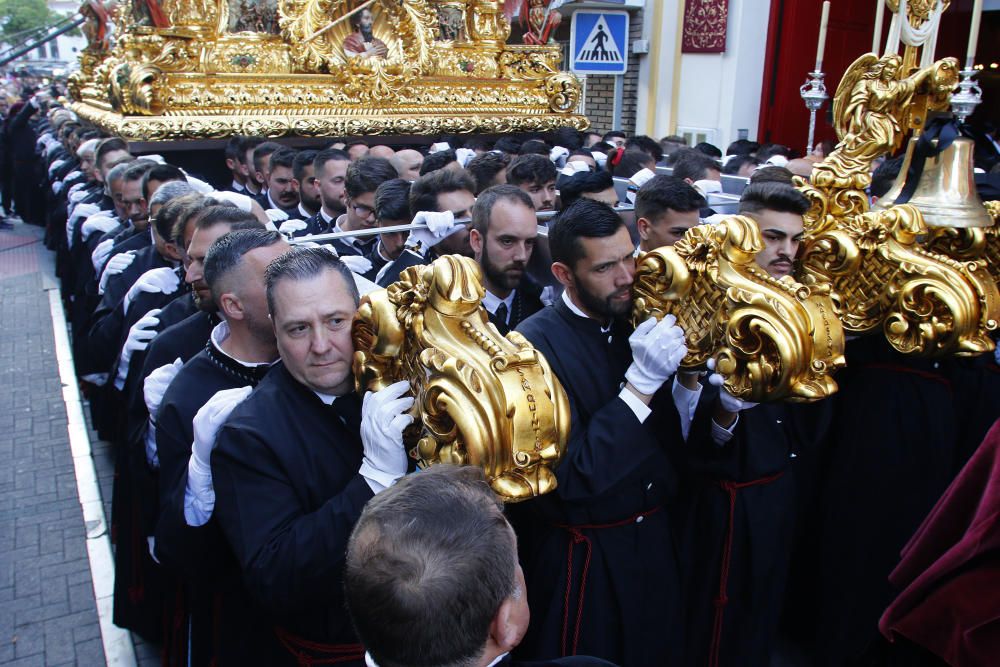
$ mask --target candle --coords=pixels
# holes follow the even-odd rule
[[[966,59],[966,69],[971,68],[974,62],[976,52],[982,12],[983,8],[983,0],[975,0],[972,12],[972,21]]]
[[[876,0],[877,6],[872,46],[872,53],[878,55],[881,42],[881,36],[884,16],[885,0]]]
[[[816,62],[815,71],[819,72],[822,71],[822,64],[824,55],[825,43],[829,15],[830,5],[830,0],[824,0],[822,7],[822,11],[819,38],[817,49]],[[981,0],[976,0],[980,2]]]

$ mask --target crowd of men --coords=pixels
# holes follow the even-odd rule
[[[687,340],[673,317],[629,325],[636,254],[675,242],[715,213],[707,204],[723,173],[750,177],[738,209],[758,222],[765,244],[757,262],[776,279],[793,273],[808,202],[792,184],[793,173],[805,177],[831,145],[799,159],[786,147],[737,141],[723,153],[709,144],[688,148],[681,139],[560,131],[537,137],[455,138],[405,148],[358,140],[300,151],[264,138],[232,137],[220,157],[232,179],[211,185],[157,156],[143,155],[39,95],[17,112],[34,139],[30,161],[44,173],[36,215],[56,256],[78,373],[100,437],[115,444],[116,464],[112,520],[116,567],[114,622],[161,646],[165,665],[627,665],[760,665],[939,664],[915,636],[884,641],[877,622],[895,595],[888,579],[902,548],[1000,413],[1000,379],[994,359],[924,361],[895,353],[879,335],[851,340],[837,396],[815,405],[747,404],[724,391],[720,375],[679,372]],[[405,382],[360,396],[353,381],[351,325],[362,292],[396,281],[403,270],[447,254],[471,256],[482,268],[485,310],[500,333],[517,329],[544,355],[570,398],[571,427],[556,492],[503,509],[478,470],[443,466],[414,474],[402,441],[414,405]],[[529,273],[541,221],[546,225],[551,276]],[[886,191],[900,165],[890,160],[874,175],[873,196]],[[630,179],[623,199],[614,179]],[[379,230],[417,222],[410,231]]]

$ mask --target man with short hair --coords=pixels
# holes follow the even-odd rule
[[[557,183],[563,208],[566,208],[579,199],[584,198],[599,201],[613,207],[619,204],[618,194],[615,189],[612,176],[606,171],[583,171],[574,173],[570,176],[561,176]]]
[[[292,218],[297,217],[299,200],[298,182],[295,178],[293,169],[296,155],[296,151],[286,147],[280,147],[265,158],[267,162],[267,170],[265,174],[266,190],[256,197],[256,201],[266,210],[276,209]]]
[[[485,294],[481,303],[501,335],[505,335],[524,320],[542,308],[541,289],[527,274],[527,266],[533,252],[538,232],[537,219],[530,197],[516,186],[500,185],[488,189],[478,197],[472,211],[472,227],[469,240],[477,261],[482,269]]]
[[[376,225],[375,196],[378,186],[385,182],[396,178],[396,171],[387,159],[375,157],[364,157],[351,163],[346,171],[345,192],[346,212],[336,219],[331,232],[353,232],[372,228]],[[377,235],[356,237],[343,237],[330,242],[340,256],[355,255],[365,257],[371,254],[377,242]]]
[[[250,165],[254,175],[254,179],[260,186],[257,196],[266,193],[268,180],[270,172],[270,158],[277,151],[283,148],[281,144],[271,141],[264,141],[256,146],[252,151],[252,160]]]
[[[254,164],[254,153],[257,147],[264,143],[264,139],[257,137],[246,137],[240,142],[239,170],[244,179],[245,194],[251,197],[256,197],[263,190],[263,183],[258,180],[257,173]]]
[[[437,170],[448,169],[459,171],[463,169],[461,164],[457,160],[457,156],[455,151],[451,149],[447,149],[431,153],[424,158],[419,169],[419,176],[423,176]]]
[[[408,382],[398,382],[363,399],[354,392],[352,322],[360,300],[354,278],[345,264],[325,248],[294,248],[269,264],[265,279],[267,301],[280,359],[248,398],[236,407],[218,432],[210,469],[216,498],[214,514],[237,559],[248,594],[274,624],[274,634],[285,650],[280,655],[259,657],[255,662],[271,665],[334,662],[361,666],[364,658],[343,604],[342,569],[350,531],[368,499],[391,485],[408,470],[401,432],[412,422]]]
[[[112,168],[119,163],[133,159],[126,142],[122,139],[118,137],[110,137],[100,142],[95,150],[95,163],[102,182],[104,176]]]
[[[507,168],[507,183],[518,187],[527,193],[531,199],[536,211],[555,210],[556,192],[555,184],[557,176],[557,170],[554,164],[545,156],[529,154],[520,156],[514,159]]]
[[[405,248],[398,258],[384,267],[377,276],[377,285],[384,287],[398,280],[400,273],[408,267],[428,263],[445,254],[457,254],[469,257],[474,256],[469,240],[470,236],[469,227],[471,210],[475,202],[473,179],[463,169],[457,172],[445,169],[421,176],[411,187],[409,198],[410,211],[415,220],[419,213],[446,213],[446,221],[436,230],[413,230],[407,239]]]
[[[409,195],[411,183],[404,179],[398,178],[381,183],[375,193],[375,210],[378,227],[389,227],[409,224],[412,218],[409,207]],[[407,232],[387,232],[379,235],[377,243],[369,256],[373,268],[363,276],[373,282],[382,268],[399,257],[403,251]]]
[[[424,159],[424,155],[418,151],[413,149],[403,149],[396,152],[390,160],[397,171],[399,177],[412,182],[420,176],[420,170]]]
[[[232,181],[226,189],[233,192],[247,194],[246,184],[246,176],[241,166],[241,156],[246,138],[238,135],[234,135],[227,142],[225,149],[225,164],[232,177]]]
[[[678,157],[674,163],[672,175],[694,185],[699,181],[708,180],[721,181],[721,170],[718,162],[707,155],[694,149],[684,149],[678,152]]]
[[[749,184],[740,199],[739,213],[753,218],[759,227],[765,246],[757,256],[757,263],[775,278],[791,275],[803,234],[803,215],[809,210],[809,202],[802,193],[792,186],[779,183]]]
[[[346,198],[345,187],[347,171],[350,164],[350,158],[344,151],[337,149],[326,149],[319,152],[313,162],[315,175],[319,186],[321,208],[315,215],[306,220],[307,226],[304,234],[321,234],[331,232],[336,221],[346,210],[345,200]]]
[[[319,182],[315,175],[314,162],[318,151],[312,149],[300,151],[296,154],[293,164],[293,175],[299,195],[299,201],[295,218],[306,220],[318,213],[321,206]]]
[[[627,137],[623,131],[613,130],[603,134],[603,141],[608,143],[617,148],[620,147],[624,147],[627,141]]]
[[[466,166],[466,170],[472,175],[476,183],[476,195],[495,185],[506,184],[506,170],[512,159],[507,154],[497,151],[490,151],[477,156],[471,159]]]
[[[640,239],[639,250],[645,252],[664,246],[672,245],[682,238],[688,229],[700,224],[700,211],[706,204],[704,197],[691,185],[677,177],[664,175],[656,175],[640,187],[636,195],[635,212]]]
[[[517,558],[517,539],[504,515],[503,506],[489,486],[481,469],[470,466],[461,467],[441,464],[404,478],[369,502],[359,518],[348,545],[344,578],[346,603],[367,655],[368,664],[401,667],[420,665],[461,665],[471,667],[535,664],[516,661],[510,654],[526,632],[530,619],[523,572]],[[544,664],[557,665],[597,666],[610,664],[598,659],[575,656]]]

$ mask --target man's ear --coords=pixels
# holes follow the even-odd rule
[[[234,320],[243,320],[245,316],[243,306],[238,297],[231,293],[224,293],[221,297],[218,306],[227,319]]]
[[[648,240],[649,236],[649,230],[652,225],[651,221],[644,217],[639,217],[636,222],[638,232],[642,240]]]
[[[167,241],[164,246],[165,253],[174,261],[182,261],[184,258],[184,253],[175,243]]]
[[[572,271],[569,266],[561,262],[554,262],[551,266],[551,270],[554,277],[566,288],[575,284],[575,280]]]
[[[475,255],[478,262],[482,252],[484,242],[484,238],[477,229],[474,228],[470,230],[469,243]]]
[[[516,620],[517,616],[513,613],[515,602],[513,598],[509,597],[502,602],[495,615],[489,629],[490,638],[500,651],[505,653],[514,649],[520,642],[523,637],[525,628],[520,627]]]
[[[230,158],[226,158],[225,162],[228,170],[233,171],[237,170],[237,160]]]

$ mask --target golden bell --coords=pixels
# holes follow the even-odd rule
[[[975,227],[992,227],[994,223],[976,192],[973,174],[973,159],[974,141],[964,137],[955,139],[940,155],[927,159],[917,187],[908,203],[920,210],[928,227],[970,228]],[[876,210],[887,209],[894,205],[904,186],[918,137],[912,137],[909,142],[901,170],[889,192],[883,197],[878,199],[872,208]]]

